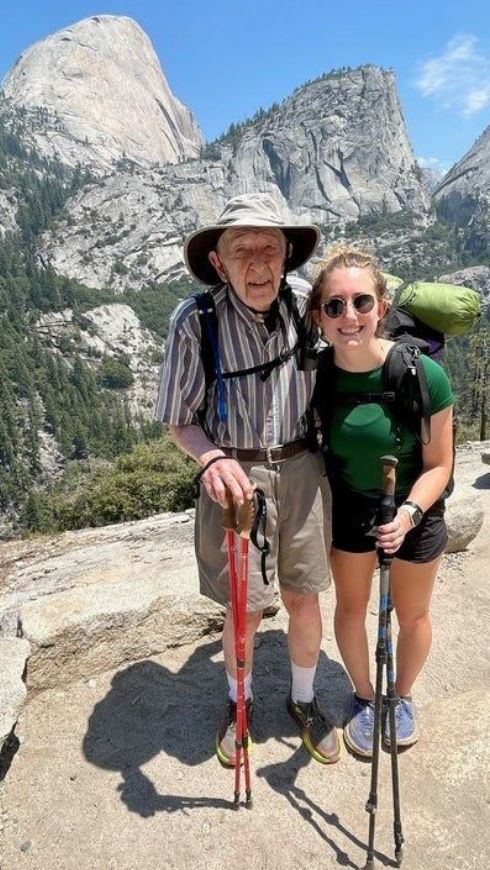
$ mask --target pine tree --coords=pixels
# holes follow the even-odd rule
[[[470,339],[471,354],[470,359],[473,372],[473,388],[471,392],[471,405],[470,409],[471,417],[477,419],[480,441],[486,440],[487,436],[490,371],[490,328],[486,325],[480,325],[478,332]]]

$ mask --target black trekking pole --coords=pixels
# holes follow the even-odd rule
[[[393,658],[393,652],[391,622],[392,603],[389,588],[388,590],[386,634],[387,654],[387,689],[388,717],[390,740],[390,750],[392,782],[394,825],[395,859],[399,867],[403,857],[402,847],[404,840],[401,821],[397,742],[396,735],[396,716],[395,712],[399,699],[395,686],[395,672]]]
[[[395,714],[396,697],[391,638],[390,603],[390,565],[393,557],[384,553],[383,549],[378,549],[378,558],[380,574],[380,593],[377,646],[376,651],[376,677],[374,711],[373,755],[372,760],[370,793],[366,805],[366,810],[369,814],[369,836],[367,853],[366,870],[374,870],[374,860],[375,819],[378,801],[378,779],[381,742],[382,708],[383,668],[387,667],[387,689],[390,706],[389,715],[394,814],[395,859],[400,866],[402,859],[403,836],[401,826]],[[395,494],[397,458],[384,455],[381,459],[383,478],[383,493],[379,513],[379,526],[391,522],[396,514]]]

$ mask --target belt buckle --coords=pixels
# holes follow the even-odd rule
[[[272,464],[274,463],[273,456],[273,452],[274,448],[270,447],[265,448],[265,450],[268,464]]]

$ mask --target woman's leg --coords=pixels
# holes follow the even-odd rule
[[[430,650],[432,635],[429,607],[432,592],[441,557],[427,563],[415,563],[394,559],[391,567],[390,582],[391,595],[399,626],[399,633],[396,652],[397,670],[396,688],[400,697],[409,696],[413,685],[425,662]]]
[[[329,557],[336,590],[335,631],[338,647],[347,670],[354,686],[355,693],[361,698],[373,700],[374,692],[370,677],[368,644],[365,623],[366,613],[370,594],[372,577],[376,561],[376,554],[372,552],[366,553],[350,553],[333,548]]]

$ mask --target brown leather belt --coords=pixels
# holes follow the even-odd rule
[[[306,439],[300,439],[289,444],[281,446],[258,449],[242,449],[226,447],[220,447],[226,455],[245,462],[270,463],[281,462],[309,449]]]

